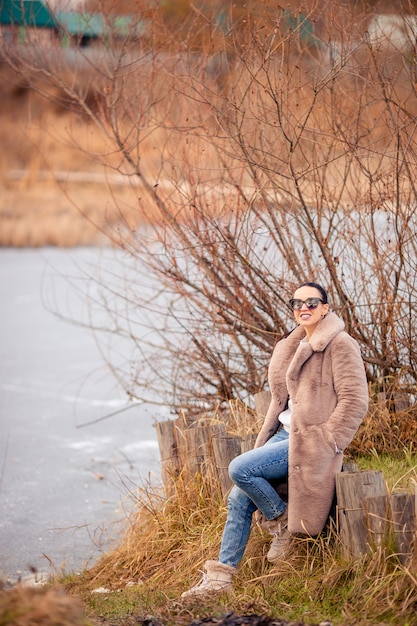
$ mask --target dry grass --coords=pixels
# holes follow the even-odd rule
[[[56,586],[45,588],[31,588],[19,584],[10,589],[0,589],[0,626],[87,626],[88,622],[85,617],[83,606],[80,600],[70,595],[60,586]]]
[[[226,506],[219,495],[216,499],[212,486],[207,484],[201,477],[195,476],[191,479],[185,470],[175,482],[175,492],[167,498],[163,491],[143,490],[134,495],[136,502],[136,512],[126,520],[126,532],[117,549],[105,556],[87,575],[92,585],[109,587],[113,589],[124,588],[130,581],[139,584],[147,580],[155,591],[161,588],[173,589],[179,584],[178,573],[198,570],[209,556],[218,546],[222,528],[226,515]],[[192,544],[194,549],[190,550]]]
[[[417,430],[417,423],[414,405],[410,405],[402,410],[397,410],[393,402],[386,398],[385,394],[370,394],[370,403],[368,412],[348,450],[353,454],[377,453],[382,454],[396,454],[404,449],[416,452]]]
[[[55,94],[49,99],[42,97],[21,82],[6,68],[0,68],[0,84],[3,92],[0,107],[0,140],[2,147],[0,158],[0,245],[21,247],[94,245],[113,238],[126,230],[134,232],[144,221],[153,219],[149,206],[140,196],[137,189],[130,187],[114,170],[111,155],[107,160],[109,166],[106,170],[94,155],[110,152],[106,137],[72,110],[60,107],[54,102]]]
[[[3,149],[0,161],[0,245],[22,246],[96,244],[105,237],[123,239],[147,220],[161,219],[156,210],[137,188],[112,182],[111,177],[129,167],[123,160],[117,140],[105,136],[106,110],[102,94],[92,88],[86,90],[86,102],[104,123],[101,129],[85,117],[80,117],[71,105],[59,106],[62,95],[51,84],[41,85],[46,97],[41,97],[4,67],[0,67],[1,100],[0,105],[0,139]],[[381,184],[373,180],[373,188],[383,197],[395,194],[395,187],[385,187],[391,179],[393,141],[396,135],[387,131],[385,101],[378,92],[378,86],[367,86],[366,97],[370,104],[358,108],[357,101],[364,84],[353,80],[350,72],[338,79],[342,95],[335,105],[333,91],[324,89],[318,96],[308,79],[311,68],[308,59],[298,72],[291,56],[288,60],[291,71],[287,82],[281,82],[271,73],[242,117],[242,132],[258,152],[259,119],[264,121],[266,144],[262,148],[268,171],[284,173],[271,186],[269,176],[256,184],[266,189],[283,186],[283,192],[292,195],[287,161],[302,171],[310,163],[320,164],[324,196],[340,188],[336,195],[341,206],[361,206],[368,203],[369,180],[355,163],[338,128],[339,123],[354,143],[362,133],[367,168],[378,170]],[[172,216],[187,212],[194,202],[193,189],[199,194],[199,203],[208,213],[216,203],[233,210],[249,176],[235,154],[234,138],[216,137],[211,125],[215,115],[226,120],[232,115],[232,103],[208,83],[196,104],[193,80],[174,90],[176,56],[167,62],[174,64],[170,72],[142,70],[121,84],[117,128],[126,126],[121,133],[130,157],[143,168],[149,183],[159,186],[160,176],[176,185],[165,193],[158,187],[159,200],[166,201]],[[295,108],[300,120],[307,116],[320,137],[319,143],[300,135],[294,122],[297,149],[292,154],[277,122],[275,107],[268,106],[268,79],[277,80],[274,89],[288,99],[287,123],[291,126]],[[416,105],[407,80],[397,78],[393,85],[399,101],[407,102],[408,115],[413,119],[416,114]],[[252,72],[241,70],[239,76],[230,75],[228,79],[243,102],[253,79]],[[318,182],[314,166],[303,182],[303,196],[313,207],[316,203]],[[85,173],[85,182],[74,182],[73,173]],[[221,198],[221,180],[229,182],[227,193]],[[402,177],[403,194],[410,189],[406,177]],[[90,182],[97,176],[102,177],[103,184]],[[206,186],[216,190],[210,194],[202,193]],[[357,119],[358,129],[345,121]],[[151,107],[152,117],[142,113]],[[224,169],[229,175],[222,179]]]
[[[254,614],[313,624],[329,618],[335,624],[390,624],[413,625],[417,608],[417,561],[403,566],[389,545],[354,561],[344,557],[338,534],[333,525],[317,538],[296,538],[289,558],[272,566],[266,562],[265,555],[269,545],[269,536],[257,526],[253,529],[244,559],[239,569],[234,590],[230,596],[184,603],[180,598],[181,592],[198,581],[205,560],[217,556],[226,514],[226,504],[222,498],[213,496],[213,490],[201,476],[190,476],[183,472],[175,483],[175,492],[168,498],[161,492],[144,490],[135,495],[137,502],[136,511],[128,521],[125,534],[116,550],[107,554],[91,569],[76,579],[69,578],[65,583],[72,593],[80,594],[92,615],[99,613],[109,618],[134,615],[138,621],[150,613],[164,624],[189,624],[192,619],[202,619],[232,611],[239,615]],[[416,456],[402,457],[386,468],[392,477],[402,473],[406,482],[411,471],[416,478]],[[107,593],[97,594],[90,592],[99,587],[107,589]],[[358,463],[368,464],[366,457]]]
[[[87,617],[95,623],[126,625],[141,623],[152,616],[153,623],[184,626],[231,612],[241,615],[253,614],[312,624],[330,619],[334,625],[366,626],[370,624],[401,626],[415,626],[417,606],[417,558],[407,565],[402,565],[390,544],[354,561],[343,556],[339,537],[333,525],[317,538],[296,538],[289,558],[272,566],[266,562],[265,556],[269,546],[269,536],[257,526],[253,529],[244,559],[239,569],[234,590],[230,596],[184,603],[180,598],[181,592],[198,581],[205,560],[217,556],[227,511],[225,502],[202,475],[190,477],[185,470],[175,481],[175,490],[168,498],[162,490],[144,488],[130,495],[137,501],[135,511],[125,522],[125,533],[116,549],[108,553],[92,568],[75,577],[68,576],[63,582],[68,592],[82,599]],[[68,599],[56,590],[38,592],[17,590],[0,596],[0,626],[11,623],[16,626],[34,624],[73,626],[85,623],[78,604],[70,605]],[[417,458],[411,451],[395,455],[377,455],[374,450],[371,455],[355,459],[361,469],[376,469],[384,471],[389,489],[411,489],[417,478]],[[18,611],[19,621],[1,621],[4,612],[12,610]],[[62,607],[66,607],[65,621],[59,621]],[[108,589],[106,593],[91,593],[98,588]]]
[[[47,83],[38,85],[42,95],[14,76],[8,68],[0,66],[0,84],[2,91],[0,106],[0,141],[3,148],[0,158],[0,246],[32,247],[48,245],[71,246],[118,242],[125,240],[145,222],[155,222],[162,218],[157,208],[146,195],[136,176],[126,176],[122,158],[113,141],[107,137],[104,128],[100,128],[69,106],[61,106],[62,94]],[[172,159],[182,169],[185,149],[189,157],[188,137],[181,138],[163,125],[179,124],[185,110],[177,104],[170,108],[168,124],[161,110],[159,123],[153,122],[146,127],[145,137],[140,140],[140,166],[148,181],[157,181],[162,198],[164,194],[160,185],[162,148],[169,153],[163,179],[169,178]],[[172,203],[183,201],[181,189],[169,184],[166,193]],[[125,97],[128,103],[134,96],[127,85]],[[163,79],[159,76],[152,78],[152,88]],[[204,159],[210,158],[208,148],[204,143]],[[198,153],[198,141],[194,139],[192,151]],[[91,88],[91,98],[93,107],[95,96]]]
[[[144,221],[143,211],[137,205],[129,188],[120,187],[114,192],[117,196],[118,202],[126,207],[123,221],[105,185],[93,183],[77,184],[60,184],[53,180],[31,182],[25,178],[19,182],[7,183],[1,195],[0,220],[0,245],[5,246],[23,247],[54,246],[68,247],[80,245],[94,245],[111,240],[116,230],[126,228],[127,219],[132,231]]]
[[[252,614],[312,624],[329,619],[335,624],[363,626],[368,624],[414,626],[417,607],[417,557],[406,565],[400,563],[392,542],[356,560],[347,559],[334,523],[317,538],[296,537],[289,558],[272,566],[266,562],[265,556],[271,539],[259,526],[254,526],[244,558],[239,568],[233,592],[230,596],[184,603],[180,598],[181,592],[197,582],[206,559],[217,557],[227,511],[225,499],[220,496],[219,486],[211,474],[190,474],[186,467],[178,476],[174,476],[169,496],[162,490],[142,488],[132,495],[136,502],[135,510],[126,523],[125,533],[116,549],[106,555],[91,569],[75,580],[70,578],[65,582],[72,593],[80,594],[92,615],[104,614],[108,620],[123,616],[140,620],[148,613],[164,624],[189,624],[194,619],[200,620],[230,612],[241,615]],[[360,446],[360,440],[374,442],[369,455],[353,456],[360,469],[377,469],[384,473],[389,490],[414,491],[417,480],[417,460],[414,447],[397,441],[396,454],[378,454],[375,449],[380,445],[394,446],[394,442],[388,439],[389,425],[379,433],[377,427],[371,428],[374,410],[382,410],[372,407],[363,433],[358,436],[356,447]],[[231,403],[229,409],[230,428],[250,432],[254,417],[243,411],[240,403]],[[108,593],[100,594],[90,593],[97,588],[106,588]],[[406,419],[407,413],[398,413],[398,418]]]

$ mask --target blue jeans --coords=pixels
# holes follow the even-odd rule
[[[242,558],[248,541],[251,527],[252,516],[255,510],[259,509],[268,520],[276,518],[285,512],[286,504],[268,481],[275,480],[285,480],[288,475],[288,432],[281,428],[264,446],[249,451],[233,459],[229,466],[229,474],[234,484],[228,499],[228,514],[223,534],[219,557],[219,561],[235,568]]]

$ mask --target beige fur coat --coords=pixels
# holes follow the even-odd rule
[[[289,442],[288,511],[290,532],[316,535],[323,529],[330,511],[334,495],[336,473],[341,470],[343,456],[340,452],[349,445],[366,413],[368,405],[368,391],[365,370],[357,342],[344,331],[344,323],[335,313],[329,312],[315,329],[310,341],[302,341],[305,337],[305,330],[300,325],[287,337],[277,343],[270,362],[268,375],[271,394],[271,402],[263,425],[255,443],[255,448],[263,445],[280,427],[278,416],[285,407],[290,395],[292,402],[291,430]]]

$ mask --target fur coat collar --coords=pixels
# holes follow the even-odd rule
[[[329,312],[321,321],[316,328],[309,341],[307,341],[307,336],[303,327],[299,326],[289,335],[294,342],[295,352],[287,371],[287,379],[291,380],[296,380],[300,373],[301,368],[314,352],[323,352],[334,337],[344,329],[344,322],[334,312]]]

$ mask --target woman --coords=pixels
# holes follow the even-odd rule
[[[266,520],[265,525],[274,537],[267,559],[272,562],[284,557],[293,533],[316,535],[321,532],[327,520],[333,501],[336,475],[342,468],[343,450],[349,445],[366,413],[368,405],[368,391],[364,367],[358,343],[344,331],[344,322],[334,313],[329,311],[328,297],[324,289],[316,283],[306,282],[299,286],[290,302],[298,327],[277,343],[270,362],[268,374],[271,401],[264,423],[256,440],[254,449],[235,458],[229,466],[229,473],[234,485],[229,496],[227,517],[218,561],[207,561],[205,565],[206,572],[201,583],[182,594],[182,598],[195,597],[231,590],[233,576],[245,550],[249,536],[253,514],[258,508]],[[271,481],[280,482],[288,480],[288,506],[272,486]]]

